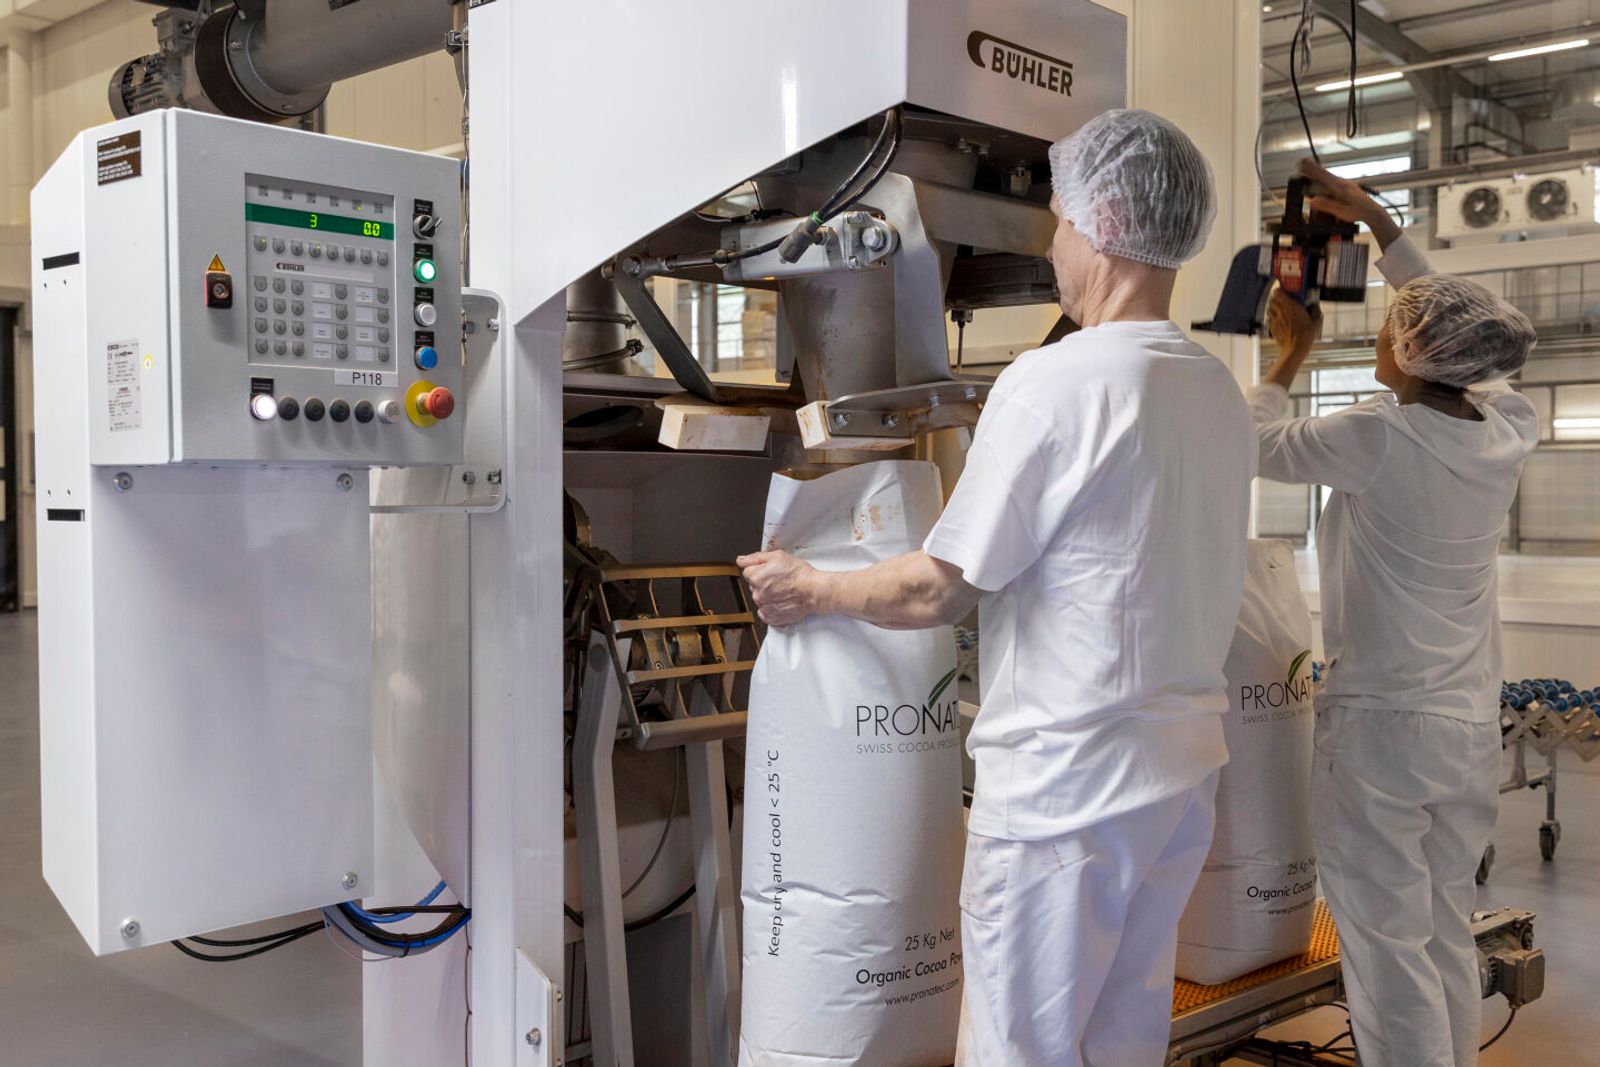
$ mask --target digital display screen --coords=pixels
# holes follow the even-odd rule
[[[394,223],[350,216],[310,211],[246,202],[245,213],[247,221],[275,225],[286,226],[327,233],[373,238],[392,241],[394,237]]]

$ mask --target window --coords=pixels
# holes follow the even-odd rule
[[[1408,154],[1330,166],[1328,170],[1337,176],[1349,179],[1358,179],[1407,171],[1412,168],[1412,157]],[[1409,226],[1415,221],[1411,211],[1411,191],[1407,189],[1384,191],[1379,202],[1385,202],[1392,212],[1398,211],[1402,218],[1401,226]]]

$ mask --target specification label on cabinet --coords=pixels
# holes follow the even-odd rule
[[[134,131],[97,142],[97,184],[102,186],[112,183],[138,177],[142,174],[142,135],[140,131]]]
[[[109,429],[113,432],[139,430],[142,425],[142,402],[138,352],[139,344],[137,340],[111,342],[107,347],[107,384]]]

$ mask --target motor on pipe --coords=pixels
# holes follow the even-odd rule
[[[110,108],[118,118],[166,107],[182,107],[264,122],[279,122],[308,114],[322,103],[334,82],[447,47],[456,0],[239,0],[217,8],[203,2],[196,11],[170,9],[156,16],[159,51],[127,62],[114,73],[109,88]]]

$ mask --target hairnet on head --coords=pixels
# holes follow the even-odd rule
[[[1099,252],[1173,270],[1202,250],[1217,208],[1210,165],[1192,141],[1173,124],[1147,111],[1128,109],[1106,111],[1049,149],[1053,189],[1061,213]]]
[[[1441,384],[1463,387],[1511,374],[1522,367],[1536,340],[1536,331],[1525,315],[1478,283],[1448,274],[1431,274],[1412,280],[1396,291],[1387,316],[1396,365],[1408,375]]]

